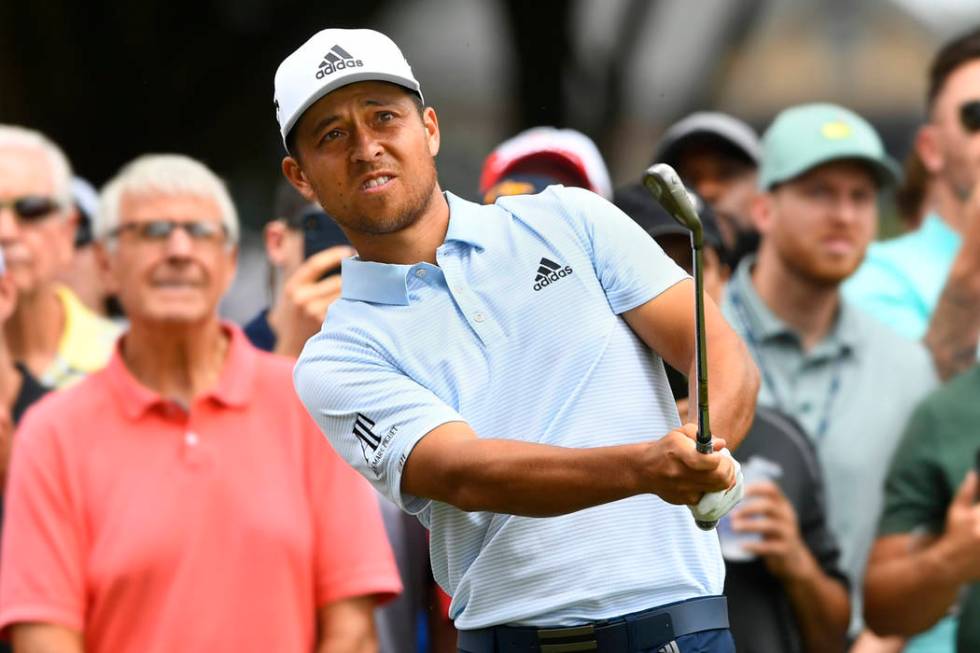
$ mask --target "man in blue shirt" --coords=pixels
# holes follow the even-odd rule
[[[505,198],[490,206],[477,205],[440,191],[434,160],[441,139],[436,113],[422,103],[419,85],[395,43],[371,30],[323,30],[287,58],[276,73],[276,107],[287,155],[283,174],[310,200],[316,199],[344,230],[360,256],[343,261],[343,290],[320,333],[308,342],[294,372],[298,393],[337,451],[380,490],[430,528],[433,575],[453,598],[451,609],[462,651],[732,651],[722,590],[723,566],[715,533],[699,531],[689,512],[705,516],[703,499],[738,496],[737,468],[720,440],[711,454],[696,453],[694,424],[680,425],[659,357],[682,369],[694,370],[694,320],[692,282],[636,224],[589,190],[553,187],[537,195]],[[758,375],[745,349],[711,302],[706,300],[714,429],[735,446],[752,420]],[[723,499],[715,519],[732,505]]]

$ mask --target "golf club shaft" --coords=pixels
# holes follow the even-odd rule
[[[698,410],[698,431],[696,443],[697,450],[701,453],[706,454],[712,451],[712,439],[709,420],[707,360],[703,292],[703,263],[702,246],[693,247],[693,267],[695,287],[695,295],[696,331],[695,335],[696,353],[696,363],[695,367],[696,375]],[[706,531],[714,529],[718,521],[705,521],[696,519],[695,523],[699,529]]]
[[[698,419],[697,450],[701,453],[710,453],[712,449],[712,438],[709,419],[707,358],[703,292],[703,261],[702,246],[693,246],[693,266],[695,289],[695,313],[696,321],[695,328],[696,362],[695,369],[696,375]]]

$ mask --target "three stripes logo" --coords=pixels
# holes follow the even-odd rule
[[[370,463],[373,455],[380,445],[382,440],[373,431],[375,422],[361,413],[357,413],[353,429],[353,433],[359,441],[366,461]]]
[[[363,67],[363,63],[361,59],[356,59],[339,45],[334,45],[328,52],[320,64],[316,73],[316,78],[321,79],[337,71],[355,67]]]
[[[539,291],[562,278],[567,276],[573,273],[573,269],[569,266],[564,266],[551,260],[546,258],[542,258],[534,280],[533,291]]]

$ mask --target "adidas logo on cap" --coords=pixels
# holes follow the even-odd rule
[[[361,59],[356,59],[339,45],[334,45],[327,53],[318,67],[316,74],[316,79],[321,79],[340,70],[356,67],[363,67],[363,63]]]
[[[551,284],[573,273],[573,269],[567,265],[563,267],[559,264],[546,258],[542,258],[540,262],[535,278],[535,282],[533,286],[533,291],[539,291]]]

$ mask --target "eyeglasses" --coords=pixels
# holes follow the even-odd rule
[[[960,122],[964,129],[971,134],[980,132],[980,100],[973,100],[960,105]]]
[[[30,195],[6,200],[0,200],[0,211],[4,208],[11,208],[20,221],[27,223],[39,222],[60,208],[60,204],[52,198],[43,196]]]
[[[133,233],[142,241],[149,243],[162,243],[167,241],[176,230],[182,230],[195,242],[206,244],[214,244],[226,242],[228,236],[227,230],[223,224],[210,221],[191,221],[181,222],[169,220],[151,220],[125,223],[108,232],[111,238],[117,238],[123,233]]]

